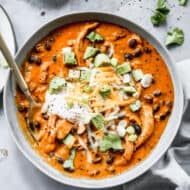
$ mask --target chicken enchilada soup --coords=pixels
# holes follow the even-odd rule
[[[162,58],[152,45],[137,34],[114,24],[97,22],[82,22],[64,26],[52,32],[38,43],[37,43],[24,62],[21,67],[21,71],[33,97],[42,106],[32,111],[34,112],[32,121],[27,126],[28,110],[29,106],[27,100],[21,91],[17,87],[16,100],[19,120],[24,133],[34,149],[50,164],[57,169],[67,175],[74,177],[103,178],[119,174],[136,165],[144,159],[145,159],[157,143],[166,125],[170,114],[172,110],[174,95],[172,83],[168,70]]]

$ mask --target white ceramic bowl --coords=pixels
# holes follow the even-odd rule
[[[15,83],[14,78],[12,74],[10,75],[10,79],[7,83],[4,93],[4,104],[6,116],[8,121],[10,125],[10,131],[17,145],[23,154],[38,168],[44,173],[54,179],[62,183],[73,186],[77,187],[88,188],[100,188],[111,187],[125,183],[130,181],[136,178],[142,174],[150,168],[166,151],[171,144],[178,130],[182,117],[184,105],[184,96],[181,82],[176,73],[173,62],[166,49],[160,44],[158,40],[154,37],[147,31],[141,27],[130,21],[125,18],[120,17],[115,15],[97,12],[86,12],[84,13],[74,13],[67,15],[61,17],[49,22],[42,27],[38,30],[30,37],[19,51],[16,56],[16,62],[20,65],[24,60],[27,54],[35,44],[39,41],[51,31],[59,27],[67,24],[81,21],[94,20],[113,23],[127,28],[139,34],[153,45],[164,59],[167,66],[173,82],[175,96],[173,110],[166,127],[158,143],[154,149],[148,157],[143,161],[139,164],[133,168],[119,175],[112,177],[104,179],[98,180],[92,180],[83,178],[77,179],[66,176],[60,173],[60,172],[49,165],[33,150],[31,146],[25,138],[21,129],[19,126],[18,120],[16,114],[17,109],[16,109],[14,97],[15,91]]]

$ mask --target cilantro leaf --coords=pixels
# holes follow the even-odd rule
[[[104,152],[112,148],[114,150],[123,150],[122,143],[121,145],[121,140],[119,136],[115,134],[107,134],[109,135],[104,135],[102,142],[100,145],[100,149],[103,153]]]
[[[89,33],[86,37],[88,39],[92,42],[99,41],[103,41],[104,39],[101,35],[93,31]]]
[[[49,90],[50,94],[54,94],[60,91],[66,84],[66,82],[64,78],[58,77],[54,77],[50,82],[49,86]]]
[[[186,4],[188,0],[179,0],[179,5],[183,6],[186,5]]]
[[[165,41],[166,46],[173,45],[182,45],[184,41],[184,34],[182,30],[178,28],[174,28],[172,32],[168,32],[167,34],[166,43]]]

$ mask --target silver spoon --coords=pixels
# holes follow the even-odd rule
[[[30,126],[33,122],[33,109],[40,106],[33,98],[24,79],[16,63],[7,46],[6,43],[3,38],[0,32],[0,49],[2,52],[12,72],[13,72],[16,79],[17,83],[19,86],[21,90],[25,95],[27,99],[29,102],[29,107],[28,114],[27,125],[30,133],[33,139],[37,142],[37,141],[33,132]]]

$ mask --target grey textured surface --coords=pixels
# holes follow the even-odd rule
[[[111,12],[115,12],[124,16],[142,25],[150,31],[163,43],[165,38],[166,32],[167,31],[176,26],[183,28],[185,35],[185,42],[182,47],[172,48],[170,51],[175,61],[178,61],[189,57],[189,40],[190,42],[189,27],[190,9],[189,2],[187,7],[179,7],[177,0],[170,0],[169,5],[172,9],[168,17],[166,24],[158,28],[153,27],[150,22],[150,16],[155,6],[155,0],[128,0],[124,1],[120,0],[87,0],[89,1],[81,0],[0,0],[0,4],[3,5],[9,14],[13,23],[16,34],[18,45],[20,48],[24,42],[39,26],[45,23],[49,20],[67,13],[75,11],[94,10]],[[0,189],[10,190],[15,189],[28,190],[32,190],[36,188],[39,190],[66,189],[77,189],[75,188],[68,188],[54,181],[43,174],[30,163],[24,157],[16,147],[7,131],[7,123],[4,117],[2,105],[2,95],[0,98],[0,125],[1,129],[0,131],[2,138],[0,146],[8,149],[9,153],[8,158],[0,162]],[[41,16],[41,12],[45,12],[45,16]],[[117,190],[121,189],[121,187],[115,188],[113,189]]]

